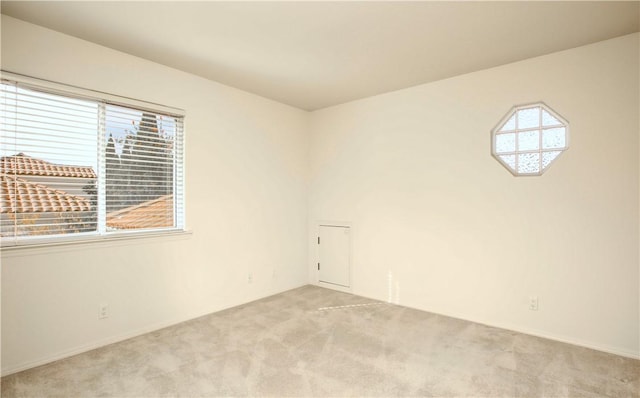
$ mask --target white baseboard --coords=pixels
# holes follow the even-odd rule
[[[633,351],[583,340],[532,329],[524,328],[511,325],[491,324],[479,322],[476,322],[487,326],[499,328],[538,337],[578,346],[591,349],[616,355],[634,359],[640,359],[640,352],[633,352]]]
[[[316,286],[317,286],[346,293],[354,294],[352,292],[352,291],[351,287],[347,287],[345,286],[328,283],[320,281],[317,282],[316,281]]]
[[[48,356],[32,361],[26,362],[13,366],[2,368],[1,375],[3,377],[15,373],[63,359],[95,349],[111,344],[119,342],[148,333],[202,316],[207,314],[190,316],[150,325],[125,333],[99,340]]]
[[[116,343],[148,333],[152,332],[184,322],[224,310],[249,303],[254,301],[301,287],[306,285],[306,283],[295,287],[287,288],[279,292],[269,293],[263,296],[249,299],[248,301],[236,304],[230,307],[222,308],[213,311],[189,315],[171,320],[145,326],[141,328],[128,332],[95,341],[67,350],[43,357],[33,361],[29,361],[12,366],[2,368],[0,375],[3,377],[15,373],[33,368],[99,348],[111,344]]]
[[[466,321],[486,326],[507,330],[524,334],[556,341],[599,351],[633,359],[640,359],[640,352],[636,352],[618,347],[610,346],[580,339],[528,328],[505,323],[496,323],[476,320],[455,314],[449,314],[432,311],[425,309],[404,305],[388,303],[392,305],[396,305],[447,317]],[[355,294],[364,297],[374,300],[386,302],[386,301],[371,297]]]
[[[183,322],[210,314],[209,313],[196,314],[174,319],[170,321],[162,322],[140,328],[133,331],[121,334],[96,341],[68,350],[35,360],[2,369],[1,376],[5,376],[66,358],[108,345],[162,329]],[[521,327],[513,325],[485,322],[464,318],[466,317],[435,312],[413,307],[405,306],[405,307],[471,322],[483,325],[512,331],[596,350],[634,359],[640,359],[640,352],[635,352],[617,347],[614,347],[555,334]],[[302,285],[276,293],[270,294],[261,298],[280,293],[300,287],[305,285]],[[360,295],[360,296],[380,301],[379,299]],[[316,286],[328,288],[327,287],[316,283]],[[248,303],[240,303],[235,306],[247,304]],[[217,311],[225,310],[221,309]]]

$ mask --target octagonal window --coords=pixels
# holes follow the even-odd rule
[[[568,146],[569,136],[568,122],[543,103],[536,103],[512,108],[492,132],[492,155],[515,176],[525,175],[542,175]]]

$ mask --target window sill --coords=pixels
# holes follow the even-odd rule
[[[106,245],[114,244],[131,243],[142,240],[174,239],[189,238],[194,232],[190,230],[169,230],[170,231],[120,233],[111,235],[72,237],[74,238],[49,239],[35,240],[28,242],[22,242],[18,244],[3,244],[0,250],[3,256],[14,254],[21,254],[27,251],[59,248],[63,249],[65,248],[72,249],[81,246]]]

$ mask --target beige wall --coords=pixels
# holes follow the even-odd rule
[[[185,237],[136,240],[124,243],[104,243],[2,252],[2,370],[6,373],[165,325],[211,312],[302,285],[307,282],[305,237],[306,232],[307,113],[263,98],[7,17],[2,15],[2,69],[32,76],[186,109],[187,225],[193,234]],[[98,304],[107,301],[111,315],[107,320],[98,321]],[[253,273],[253,284],[248,284],[248,273]]]
[[[317,280],[315,237],[317,220],[351,221],[353,227],[353,293],[430,311],[576,343],[629,356],[639,356],[639,254],[638,217],[639,161],[638,34],[624,37],[353,102],[311,113],[309,272],[311,281]],[[571,122],[571,146],[542,177],[514,177],[491,156],[490,131],[512,106],[542,100]],[[539,311],[528,311],[528,296],[539,296]]]
[[[228,87],[26,23],[2,15],[2,69],[181,108],[187,111],[187,219],[192,235],[174,237],[2,252],[2,371],[6,373],[294,287],[316,279],[314,239],[316,220],[352,222],[353,230],[354,293],[507,328],[533,333],[626,355],[639,356],[639,173],[638,34],[308,113]],[[514,178],[490,156],[490,130],[512,105],[543,100],[571,122],[572,146],[543,177]],[[108,301],[111,314],[107,320],[97,320],[98,304]],[[526,308],[529,294],[540,297],[540,310],[534,313]],[[247,274],[252,273],[255,281],[248,285]]]

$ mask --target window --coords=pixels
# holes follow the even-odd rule
[[[112,96],[108,99],[76,94],[74,89],[72,94],[19,82],[3,80],[0,87],[0,237],[3,246],[38,242],[42,239],[58,240],[76,236],[105,236],[130,232],[182,230],[184,226],[183,181],[183,118],[180,114],[155,110],[151,107],[114,102]]]
[[[562,152],[568,149],[568,123],[554,111],[543,103],[537,103],[515,107],[502,119],[497,128],[492,131],[492,152],[494,157],[516,176],[525,175],[542,175],[559,156]]]

